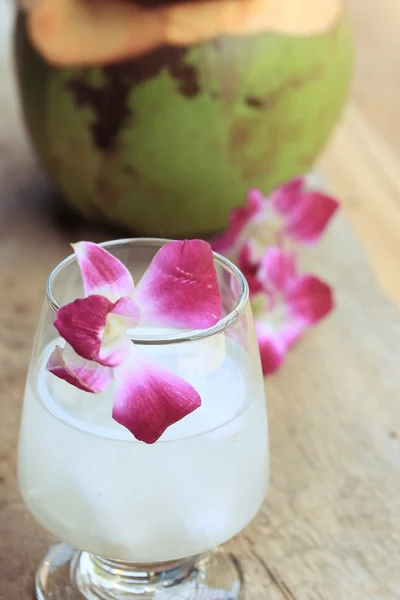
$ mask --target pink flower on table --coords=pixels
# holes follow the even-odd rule
[[[259,189],[250,189],[247,195],[245,205],[231,211],[227,231],[211,241],[213,249],[225,255],[236,263],[245,276],[248,282],[264,374],[272,373],[281,366],[288,350],[303,334],[307,328],[317,322],[333,308],[332,291],[328,285],[315,276],[298,274],[296,255],[300,245],[314,245],[322,236],[339,206],[335,199],[318,191],[308,188],[304,178],[298,177],[279,187],[266,198]]]
[[[287,240],[299,244],[308,245],[316,243],[322,235],[339,206],[338,202],[333,198],[321,192],[307,188],[304,178],[299,177],[292,180],[278,188],[267,198],[257,189],[250,189],[247,196],[245,205],[235,209],[231,212],[227,231],[214,239],[212,243],[213,249],[230,257],[236,261],[245,242],[249,245],[248,251],[253,263],[260,261],[267,247],[277,244],[281,245]]]
[[[258,273],[260,265],[260,261],[253,258],[252,253],[251,242],[245,242],[240,250],[236,261],[239,268],[245,276],[248,284],[251,295],[261,292],[263,288],[258,276]]]
[[[85,297],[74,301],[58,310],[54,325],[67,343],[63,349],[57,346],[48,360],[47,369],[56,376],[87,392],[96,393],[104,391],[111,381],[115,380],[115,396],[112,417],[124,426],[138,439],[153,444],[168,427],[201,406],[200,396],[190,384],[165,368],[142,357],[126,332],[139,325],[153,324],[188,329],[201,329],[214,325],[222,316],[221,297],[211,247],[202,240],[169,242],[160,249],[136,287],[129,272],[121,262],[100,246],[89,242],[81,242],[73,246],[82,276]]]
[[[266,252],[256,276],[261,290],[252,297],[252,304],[256,333],[260,351],[262,367],[264,375],[277,371],[281,366],[290,347],[301,338],[306,329],[318,322],[332,310],[334,305],[332,290],[326,283],[312,275],[298,273],[295,255],[287,252],[278,247],[271,247]]]

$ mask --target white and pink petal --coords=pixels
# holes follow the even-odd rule
[[[285,302],[287,309],[293,320],[302,323],[306,326],[310,326],[318,322],[334,309],[334,301],[332,288],[328,284],[316,277],[311,275],[305,275],[297,278],[286,295]]]
[[[112,369],[84,359],[75,353],[73,349],[67,344],[63,350],[57,345],[50,356],[46,365],[46,369],[54,375],[77,388],[89,393],[97,394],[105,390],[112,381]]]
[[[292,252],[288,252],[277,246],[272,246],[267,249],[262,260],[261,264],[257,273],[257,277],[266,290],[272,288],[284,294],[294,282],[297,276],[297,256]]]
[[[284,227],[284,233],[299,243],[308,244],[314,244],[319,240],[339,207],[339,203],[333,198],[320,192],[314,191],[309,191],[303,193],[294,210],[289,214]]]
[[[58,310],[54,324],[59,333],[72,347],[78,355],[87,360],[93,361],[105,366],[114,367],[122,363],[128,353],[131,344],[125,334],[127,329],[137,324],[136,311],[131,307],[134,318],[125,316],[128,311],[128,303],[119,301],[113,303],[102,295],[92,295],[85,298],[76,300]]]
[[[292,213],[296,208],[301,198],[305,184],[304,177],[297,177],[282,185],[272,192],[269,198],[269,202],[273,210],[278,214],[286,217]]]
[[[113,302],[124,296],[129,296],[133,293],[134,285],[131,274],[122,262],[102,247],[94,243],[82,241],[74,244],[72,244],[82,276],[84,292],[85,296],[96,294],[103,295]]]
[[[263,375],[268,375],[278,371],[284,362],[288,348],[284,342],[273,330],[270,326],[256,321],[255,324],[256,335],[259,348]]]
[[[243,245],[240,250],[238,255],[237,264],[239,268],[245,276],[249,286],[250,294],[253,295],[258,293],[263,290],[263,285],[258,275],[260,267],[260,261],[253,257],[252,246],[250,241],[246,241]]]
[[[222,315],[222,305],[218,279],[211,247],[207,242],[200,240],[186,240],[166,243],[158,252],[136,287],[134,298],[140,309],[143,322],[173,327],[191,329],[203,329],[216,324]]]
[[[140,323],[140,309],[130,297],[122,297],[114,303],[110,313],[126,318],[127,322],[127,328],[135,327],[134,326]]]
[[[231,251],[238,242],[245,229],[249,225],[263,212],[265,203],[265,198],[260,190],[253,188],[248,191],[245,204],[231,211],[227,231],[212,240],[212,247],[216,252],[225,253]]]
[[[130,358],[115,370],[116,388],[112,415],[114,420],[129,430],[135,438],[148,444],[154,443],[160,438],[167,428],[180,420],[198,408],[201,404],[201,399],[198,393],[190,384],[162,366],[144,360],[138,356],[136,351],[132,348]]]
[[[302,336],[307,327],[305,324],[294,319],[288,319],[277,327],[272,324],[267,323],[265,317],[263,321],[255,321],[255,328],[260,354],[263,374],[266,375],[276,372],[283,364],[289,350]]]

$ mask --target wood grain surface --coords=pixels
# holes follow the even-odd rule
[[[376,280],[399,303],[400,187],[398,110],[400,91],[398,84],[400,20],[400,5],[393,0],[351,0],[350,7],[358,44],[358,68],[350,107],[321,164],[332,189],[343,197],[345,217],[339,217],[316,253],[307,256],[307,264],[331,282],[337,290],[337,311],[293,350],[283,371],[266,382],[270,417],[272,474],[268,499],[256,520],[228,546],[242,566],[246,582],[246,600],[395,600],[400,598],[400,320],[398,310],[377,287]],[[97,240],[108,238],[110,233],[89,231],[63,211],[34,161],[23,132],[14,95],[9,48],[11,3],[0,5],[0,287],[0,600],[27,600],[32,598],[34,570],[51,540],[23,507],[16,481],[16,447],[25,376],[30,353],[31,342],[43,298],[45,279],[50,269],[69,251],[69,241],[87,237]],[[352,227],[366,249],[374,273],[354,235]]]
[[[399,114],[400,98],[400,3],[393,0],[347,0],[355,37],[355,76],[350,102],[342,123],[338,128],[321,162],[326,179],[342,201],[345,214],[366,251],[377,283],[390,298],[400,307],[400,269],[398,265],[400,254],[400,118]]]

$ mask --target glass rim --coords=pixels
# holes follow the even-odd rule
[[[225,257],[213,251],[214,261],[234,276],[240,285],[239,297],[233,310],[223,317],[214,326],[199,330],[189,330],[171,334],[150,336],[146,335],[135,336],[129,335],[130,340],[134,343],[140,345],[164,345],[201,340],[222,332],[226,330],[232,325],[241,317],[248,305],[249,301],[249,289],[247,281],[240,269]],[[140,237],[142,238],[125,238],[102,242],[98,245],[107,249],[126,245],[157,246],[161,247],[172,240],[164,238]],[[53,295],[52,285],[56,276],[63,270],[63,268],[76,261],[76,256],[72,253],[57,264],[52,270],[47,278],[46,289],[46,296],[50,309],[56,314],[60,306]]]

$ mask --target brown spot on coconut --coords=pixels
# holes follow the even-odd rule
[[[341,2],[337,0],[204,0],[197,2],[185,2],[152,6],[141,6],[129,0],[36,0],[29,12],[28,28],[33,45],[50,63],[61,65],[86,65],[107,64],[141,55],[165,44],[176,46],[188,46],[226,35],[233,36],[245,36],[269,30],[296,36],[316,35],[333,28],[341,16]]]

